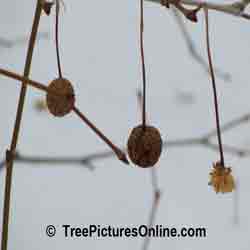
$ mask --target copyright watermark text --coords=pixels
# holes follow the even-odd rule
[[[113,238],[119,237],[130,238],[142,237],[164,238],[164,237],[171,238],[181,237],[184,238],[204,238],[207,236],[207,232],[206,228],[202,227],[183,227],[179,229],[172,227],[165,227],[162,225],[156,225],[152,227],[149,227],[145,225],[142,225],[134,227],[116,227],[108,225],[96,225],[92,224],[87,226],[76,227],[66,224],[56,227],[52,225],[48,225],[46,228],[46,233],[48,237],[53,237],[58,233],[62,234],[66,238],[93,238],[91,237],[100,238],[104,238],[108,237]]]

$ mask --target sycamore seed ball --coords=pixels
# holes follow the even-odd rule
[[[50,83],[48,87],[49,91],[46,96],[47,106],[51,114],[55,116],[60,117],[65,116],[66,114],[70,113],[74,106],[75,100],[74,92],[72,84],[67,79],[63,78],[57,78]]]
[[[146,126],[144,130],[143,127],[144,126],[140,125],[133,129],[129,137],[127,145],[128,153],[130,158],[133,163],[143,168],[153,167],[158,161],[160,157],[162,149],[162,141],[161,136],[158,130],[158,129],[155,128],[151,126]]]

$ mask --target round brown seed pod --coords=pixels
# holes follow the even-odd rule
[[[50,83],[48,87],[48,90],[46,98],[47,106],[50,112],[51,113],[55,116],[60,117],[64,116],[69,113],[73,109],[75,101],[75,99],[73,87],[71,83],[67,79],[63,78],[57,78]]]
[[[162,141],[161,136],[158,130],[154,127],[150,126],[146,126],[144,129],[142,125],[133,128],[133,129],[129,137],[127,145],[128,153],[130,158],[133,163],[141,167],[146,168],[154,166],[158,161],[161,154],[162,148]]]

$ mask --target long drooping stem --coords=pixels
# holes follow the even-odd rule
[[[142,116],[142,123],[144,129],[146,126],[146,72],[145,67],[144,50],[143,34],[144,28],[144,11],[143,4],[144,0],[140,0],[140,49],[141,55],[142,71],[143,89],[143,99]]]
[[[1,245],[1,250],[7,250],[8,239],[10,206],[12,178],[13,168],[14,157],[18,140],[19,133],[24,105],[27,88],[27,85],[23,82],[20,94],[19,99],[16,118],[14,127],[10,150],[7,150],[6,157],[6,168],[5,191],[4,202],[3,215],[2,234]],[[37,0],[36,10],[31,34],[29,44],[26,60],[24,72],[24,77],[28,77],[30,71],[33,52],[35,44],[38,29],[42,8],[39,0]]]
[[[58,32],[59,20],[59,15],[60,5],[59,0],[56,0],[56,17],[55,28],[55,32],[56,48],[57,61],[58,69],[58,73],[60,78],[62,78],[62,72],[60,60],[59,45],[59,40],[58,36],[59,36]]]
[[[216,121],[217,134],[219,147],[220,153],[220,162],[223,167],[224,167],[224,161],[223,146],[221,137],[220,122],[219,115],[218,100],[216,86],[215,78],[212,60],[211,52],[210,48],[209,29],[208,10],[206,7],[204,7],[205,19],[206,38],[207,51],[209,64],[211,76],[212,84],[213,88],[214,100],[215,109]]]

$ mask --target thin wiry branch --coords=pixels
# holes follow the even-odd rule
[[[157,209],[159,206],[160,197],[160,193],[157,189],[157,191],[155,191],[154,198],[151,209],[148,223],[147,227],[149,228],[153,226],[154,224],[155,218],[157,213]],[[150,237],[146,237],[144,241],[143,242],[142,250],[147,250],[149,246],[150,241]],[[152,170],[152,174],[154,171],[155,170]]]
[[[204,7],[205,7],[208,9],[209,9],[225,13],[225,14],[229,14],[234,16],[250,20],[250,15],[244,12],[250,1],[248,0],[237,1],[231,4],[221,4],[213,3],[208,1],[192,0],[179,0],[178,3],[191,6]],[[155,3],[160,4],[162,0],[147,0],[147,1]],[[174,3],[176,3],[176,0],[168,0],[168,2],[169,4]]]
[[[157,212],[157,210],[161,196],[161,192],[159,186],[157,174],[157,169],[154,167],[152,167],[151,170],[151,182],[153,194],[153,200],[151,209],[148,223],[147,227],[149,228],[153,226]],[[137,92],[137,97],[138,105],[141,110],[143,109],[143,104],[144,104],[142,92],[139,89]],[[150,237],[146,237],[144,241],[143,240],[142,250],[147,250],[149,246],[150,242]],[[145,112],[145,119],[147,119],[147,115]]]
[[[221,132],[225,133],[226,132],[232,129],[237,127],[238,126],[242,125],[242,124],[250,121],[250,113],[248,113],[244,115],[239,117],[239,118],[234,119],[221,126]],[[209,139],[210,138],[216,135],[217,131],[215,128],[214,130],[212,130],[208,133],[205,135],[204,136],[204,137]]]
[[[93,170],[97,167],[93,165],[92,160],[98,160],[98,158],[103,159],[107,157],[115,156],[114,155],[112,151],[106,151],[108,152],[104,152],[97,154],[98,153],[91,154],[85,157],[74,157],[68,156],[70,157],[65,156],[61,157],[39,156],[30,156],[18,153],[18,151],[14,156],[14,161],[16,162],[30,164],[32,165],[37,164],[51,164],[56,165],[61,164],[59,165],[65,164],[63,165],[70,164],[74,164],[78,165],[83,166],[90,170]],[[0,171],[5,165],[5,160],[3,160],[0,164]]]
[[[211,74],[210,73],[209,67],[205,59],[200,55],[196,49],[194,44],[184,22],[184,20],[182,16],[181,16],[179,12],[176,8],[172,8],[173,11],[172,12],[174,16],[176,22],[182,34],[183,38],[186,43],[188,50],[192,59],[194,59],[204,70],[207,74]],[[223,71],[217,68],[215,68],[215,74],[219,77],[225,81],[231,81],[231,74],[227,72],[223,72]]]
[[[0,47],[4,48],[5,49],[9,49],[13,48],[17,46],[23,45],[27,42],[28,38],[29,37],[23,36],[12,39],[9,39],[1,37],[0,38]],[[49,40],[50,36],[48,32],[38,32],[37,37],[37,41],[42,40]]]
[[[94,170],[95,168],[95,166],[87,159],[89,158],[78,157],[80,158],[74,157],[45,157],[33,156],[29,156],[19,155],[19,153],[17,153],[15,157],[15,161],[19,161],[20,163],[39,164],[45,164],[47,163],[59,165],[57,164],[72,164],[83,165],[90,170]]]
[[[233,146],[227,145],[223,145],[223,151],[226,153],[240,157],[247,156],[249,156],[250,155],[250,151],[245,149],[241,149]],[[218,145],[213,143],[209,141],[203,144],[203,146],[204,146],[211,149],[215,151],[218,151],[219,149]]]
[[[60,164],[67,163],[80,164],[84,165],[111,158],[116,156],[113,152],[109,150],[98,152],[94,152],[85,156],[71,157],[57,157],[53,158],[49,157],[34,156],[30,157],[20,153],[15,154],[14,158],[15,162],[30,163],[36,164],[49,163],[53,164],[60,163]],[[198,137],[186,138],[167,140],[163,142],[163,148],[168,148],[166,149],[194,146],[200,146],[208,148],[215,151],[218,151],[218,146],[212,142],[212,140],[216,134],[214,128],[211,131],[203,135]],[[221,132],[224,133],[246,123],[250,122],[250,112],[228,122],[221,126]],[[224,152],[230,154],[240,157],[250,156],[250,150],[227,145],[224,144]],[[5,160],[0,163],[0,170],[5,164]],[[126,147],[121,150],[126,151]]]
[[[5,180],[4,203],[3,214],[2,231],[1,246],[1,250],[7,250],[8,239],[9,233],[9,221],[11,198],[11,194],[14,159],[12,158],[15,154],[18,141],[19,133],[22,119],[25,100],[27,90],[27,86],[23,80],[19,96],[18,106],[17,109],[15,123],[12,136],[10,148],[6,150],[6,175]],[[40,22],[41,13],[42,9],[40,3],[37,1],[35,13],[30,37],[29,42],[25,65],[24,70],[24,77],[28,77],[30,72],[32,59],[37,35],[38,31],[38,27]]]

